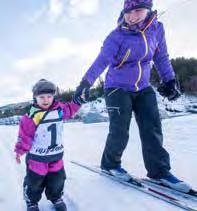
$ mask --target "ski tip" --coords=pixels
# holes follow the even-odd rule
[[[197,197],[197,190],[191,189],[189,189],[191,190],[187,193],[193,196]]]

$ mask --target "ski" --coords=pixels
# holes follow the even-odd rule
[[[176,195],[183,198],[197,202],[197,191],[192,189],[187,193],[186,193],[176,190],[164,185],[159,181],[153,179],[145,178],[140,178],[133,175],[131,175],[132,179],[135,181],[137,181],[143,184],[145,184],[152,187],[156,188],[174,195]],[[94,166],[99,169],[101,168],[98,166]]]
[[[181,192],[173,189],[169,187],[164,185],[160,182],[152,179],[146,178],[144,178],[140,180],[141,182],[153,187],[158,188],[162,190],[167,191],[187,199],[192,200],[197,202],[197,191],[192,189],[187,193]]]
[[[178,195],[171,194],[159,188],[153,186],[144,182],[144,180],[140,179],[139,179],[136,177],[130,177],[132,178],[128,181],[127,182],[114,177],[107,173],[103,171],[98,167],[92,166],[87,165],[80,162],[75,161],[71,161],[71,163],[85,169],[110,179],[125,186],[130,187],[149,195],[166,202],[172,205],[176,206],[185,210],[192,211],[197,211],[197,203],[195,204],[190,203],[190,201],[185,200],[185,201],[178,197]]]

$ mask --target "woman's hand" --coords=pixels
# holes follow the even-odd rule
[[[89,97],[90,89],[91,85],[90,84],[87,80],[83,80],[77,88],[74,94],[73,98],[73,102],[79,105],[80,105],[87,102],[87,101]]]
[[[173,101],[179,98],[181,95],[180,91],[177,89],[176,85],[176,81],[177,80],[174,79],[170,80],[171,81],[161,83],[157,90],[161,96],[166,97],[167,97],[169,101]]]

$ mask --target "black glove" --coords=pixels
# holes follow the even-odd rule
[[[180,98],[181,94],[176,85],[176,81],[175,79],[171,79],[173,80],[168,80],[170,81],[166,82],[161,83],[157,89],[157,90],[161,96],[166,97],[167,97],[169,101],[171,101],[176,100],[179,96]]]
[[[91,84],[86,80],[82,80],[84,81],[81,81],[80,85],[77,87],[75,92],[73,96],[73,102],[79,105],[80,105],[87,102],[87,101],[89,97]]]

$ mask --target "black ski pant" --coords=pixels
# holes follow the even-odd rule
[[[141,140],[143,156],[145,167],[148,173],[147,176],[153,178],[159,178],[169,174],[170,166],[170,161],[168,152],[163,148],[163,138],[160,118],[158,108],[156,97],[155,93],[151,86],[139,92],[129,92],[119,88],[120,89],[111,88],[105,90],[105,95],[106,105],[108,109],[110,125],[109,123],[109,132],[106,143],[101,162],[101,168],[106,169],[111,169],[116,168],[121,166],[121,158],[124,151],[127,145],[129,137],[129,131],[131,116],[133,111],[135,115],[136,121],[138,125]]]
[[[62,169],[56,172],[49,172],[46,176],[40,175],[28,169],[24,180],[24,197],[27,204],[35,204],[39,202],[42,196],[42,194],[45,190],[46,198],[52,202],[53,202],[60,198],[63,194],[64,184],[66,177],[65,171],[63,167]]]

